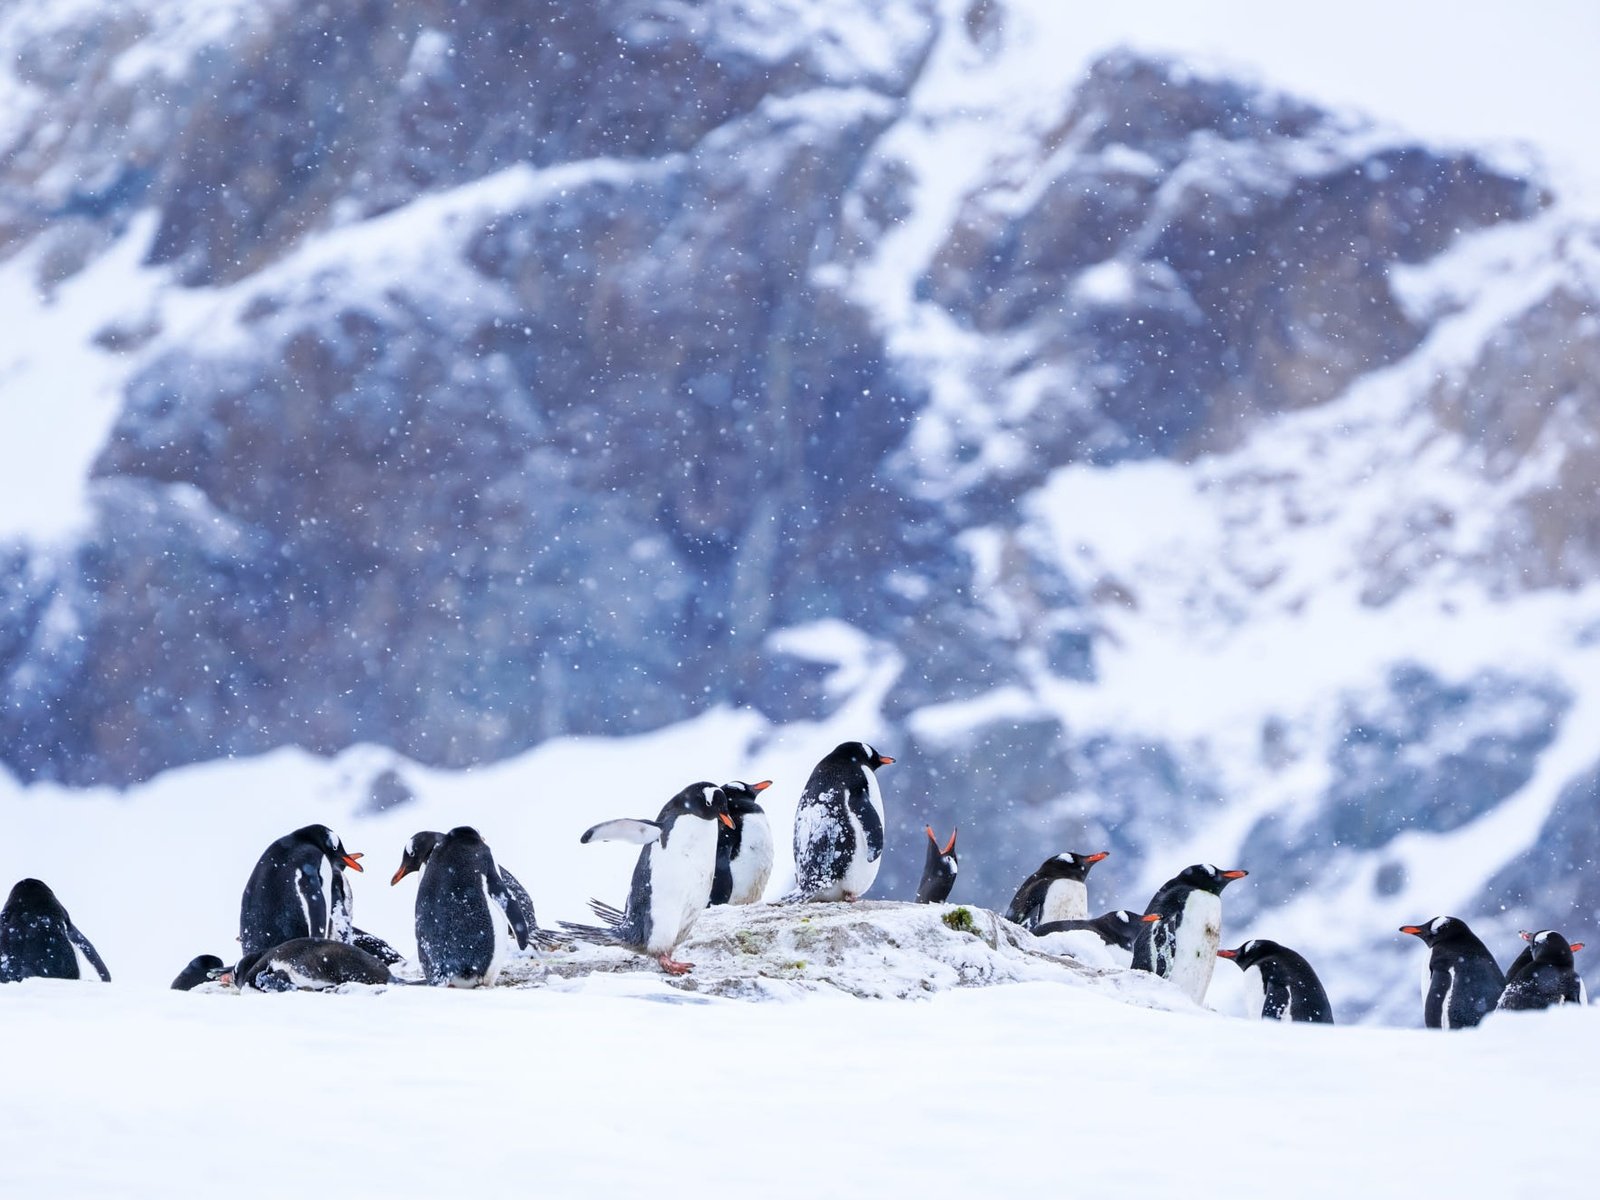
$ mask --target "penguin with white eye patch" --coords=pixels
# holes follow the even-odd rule
[[[351,898],[344,872],[346,868],[361,872],[360,853],[347,853],[338,837],[325,825],[313,823],[273,841],[260,856],[246,884],[241,900],[239,939],[243,956],[251,956],[293,939],[309,937],[349,941],[352,935]]]
[[[1324,987],[1311,966],[1300,954],[1272,940],[1253,939],[1234,949],[1218,949],[1218,957],[1232,960],[1244,972],[1247,1015],[1264,1019],[1334,1024],[1332,1008]]]
[[[1229,883],[1248,874],[1245,870],[1222,871],[1210,864],[1194,864],[1160,887],[1145,911],[1160,916],[1160,921],[1142,925],[1135,937],[1132,962],[1133,969],[1152,972],[1175,983],[1197,1003],[1202,1003],[1214,970],[1221,929],[1221,892]]]
[[[1088,918],[1087,876],[1091,867],[1109,856],[1109,851],[1085,855],[1075,852],[1066,852],[1051,857],[1026,879],[1016,892],[1005,914],[1006,919],[1031,930],[1042,924]]]
[[[671,954],[709,903],[715,870],[718,827],[732,827],[726,792],[707,781],[688,785],[666,804],[655,820],[617,819],[587,829],[579,841],[622,841],[642,845],[634,870],[627,903],[622,911],[594,900],[590,907],[607,926],[599,927],[562,922],[563,928],[583,939],[622,946],[654,956],[667,974],[682,975],[692,969],[693,964],[675,960]]]
[[[948,843],[942,847],[931,826],[925,828],[929,840],[923,873],[915,899],[917,903],[945,903],[952,890],[959,871],[959,864],[956,848],[957,831],[953,831]]]
[[[796,875],[796,888],[782,899],[787,903],[806,901],[856,901],[871,887],[879,871],[884,845],[884,805],[876,771],[896,761],[861,741],[841,743],[818,763],[809,777],[796,810],[793,839]]]
[[[1451,916],[1440,916],[1423,925],[1404,925],[1398,931],[1420,938],[1430,951],[1422,976],[1422,992],[1425,1026],[1429,1028],[1456,1029],[1474,1027],[1498,1004],[1505,985],[1505,977],[1490,951],[1463,921]]]
[[[1528,944],[1507,973],[1506,983],[1497,1007],[1507,1010],[1535,1010],[1567,1004],[1587,1004],[1586,989],[1575,968],[1574,952],[1582,948],[1583,943],[1569,943],[1563,935],[1553,930],[1543,930],[1536,933],[1524,931],[1519,934]]]
[[[749,905],[761,900],[772,870],[775,849],[770,823],[757,797],[772,784],[768,779],[751,784],[736,780],[720,785],[727,797],[731,824],[719,826],[717,853],[710,905]]]

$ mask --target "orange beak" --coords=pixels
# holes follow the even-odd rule
[[[1096,863],[1110,856],[1108,852],[1099,852],[1085,857],[1084,862],[1088,864]]]
[[[940,853],[944,855],[948,855],[954,852],[958,830],[953,829],[952,836],[948,843]]]
[[[879,755],[881,765],[886,765],[894,763],[896,760],[892,757]]]
[[[1582,950],[1585,944],[1580,942],[1578,943],[1573,943],[1569,944],[1569,948],[1572,952],[1576,952]]]
[[[771,786],[772,780],[765,780],[751,785],[752,790],[758,793],[765,790]]]
[[[1229,949],[1220,949],[1216,952],[1218,957],[1228,959],[1235,959],[1238,951]]]
[[[718,813],[718,818],[724,825],[730,829],[734,829],[734,823],[728,813]]]
[[[1407,925],[1399,927],[1399,931],[1403,933],[1417,936],[1421,935],[1423,931],[1421,927],[1414,925]]]
[[[343,856],[343,861],[345,865],[359,873],[363,873],[364,869],[357,860],[365,856],[360,853],[348,853]]]
[[[1222,877],[1231,880],[1242,878],[1248,876],[1248,871],[1240,869],[1222,872]]]
[[[400,867],[395,872],[391,880],[391,887],[397,884],[410,872],[403,862]]]
[[[1158,913],[1149,913],[1140,918],[1141,923],[1152,923],[1161,920],[1161,915]]]

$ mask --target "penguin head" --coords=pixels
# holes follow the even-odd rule
[[[738,780],[733,780],[720,785],[726,796],[730,814],[738,816],[764,812],[756,798],[760,793],[770,787],[772,781],[766,780],[751,784]]]
[[[666,828],[670,829],[674,821],[683,817],[688,817],[720,822],[729,829],[735,827],[730,813],[727,793],[720,787],[709,782],[701,781],[688,786],[671,799],[661,810],[657,823]]]
[[[172,990],[190,990],[202,984],[218,980],[227,970],[226,964],[216,955],[198,955],[189,962],[172,984]]]
[[[1176,876],[1174,882],[1219,895],[1230,882],[1247,876],[1248,872],[1242,869],[1222,870],[1211,864],[1193,864]]]
[[[64,913],[64,908],[48,885],[37,879],[25,878],[14,885],[5,904],[4,908],[31,912]]]
[[[925,870],[937,870],[950,877],[954,877],[958,872],[958,856],[956,850],[956,842],[958,830],[953,830],[949,841],[942,847],[931,826],[924,826],[929,842]]]
[[[391,881],[391,886],[397,884],[407,875],[421,870],[444,835],[436,831],[419,831],[408,840],[403,850],[401,862]]]
[[[359,853],[347,853],[338,837],[328,826],[321,824],[312,824],[295,831],[292,836],[315,846],[324,854],[337,871],[348,867],[360,873],[363,869],[358,861],[363,855]]]
[[[1400,932],[1416,936],[1430,947],[1441,941],[1447,941],[1465,934],[1470,934],[1470,930],[1465,922],[1452,916],[1441,916],[1421,925],[1405,925],[1398,928]]]
[[[1217,953],[1218,957],[1233,960],[1241,970],[1248,970],[1270,956],[1279,952],[1282,948],[1278,943],[1264,939],[1252,939],[1233,949],[1219,949]]]
[[[841,743],[833,752],[831,757],[862,765],[874,771],[885,765],[892,764],[896,759],[882,754],[870,744],[858,741]]]
[[[1104,851],[1086,855],[1069,851],[1054,856],[1041,865],[1040,871],[1046,878],[1058,878],[1084,881],[1091,867],[1109,856],[1109,851]]]
[[[1573,952],[1581,948],[1583,943],[1569,943],[1565,937],[1556,931],[1543,930],[1536,933],[1522,932],[1521,937],[1529,942],[1533,961],[1571,970],[1574,966]]]

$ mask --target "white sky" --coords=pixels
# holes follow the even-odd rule
[[[1070,48],[1085,58],[1123,42],[1147,49],[1191,52],[1251,66],[1264,82],[1322,101],[1351,106],[1417,133],[1452,141],[1519,141],[1538,147],[1560,184],[1579,184],[1586,202],[1600,197],[1600,138],[1594,129],[1600,114],[1600,4],[1592,0],[1549,0],[1513,5],[1500,0],[1346,0],[1316,7],[1285,0],[1233,0],[1226,4],[1194,0],[1150,0],[1136,4],[1072,3],[1072,24],[1082,32],[1083,45]],[[1069,0],[1038,0],[1051,7]]]

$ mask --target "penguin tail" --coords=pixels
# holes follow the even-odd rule
[[[594,915],[608,926],[615,928],[619,927],[625,923],[627,919],[625,911],[605,902],[595,899],[590,899],[589,906]]]
[[[569,944],[575,940],[584,941],[604,945],[627,945],[629,940],[621,929],[614,927],[600,927],[562,921],[561,925],[565,933],[557,936],[564,936]]]
[[[535,927],[530,930],[529,943],[542,951],[549,952],[565,949],[569,947],[574,939],[571,935],[557,931],[539,927]]]

